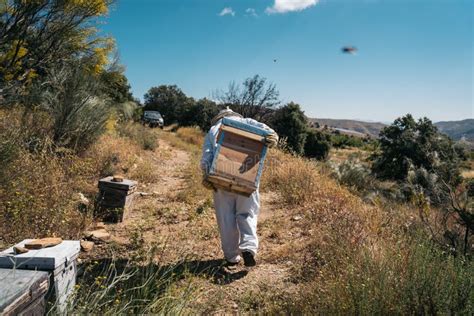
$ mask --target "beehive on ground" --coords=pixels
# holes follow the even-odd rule
[[[123,221],[126,218],[134,197],[137,187],[137,182],[129,179],[120,179],[120,181],[115,181],[114,177],[110,176],[100,180],[98,186],[99,186],[98,207],[95,214],[101,217],[106,221],[115,222]]]

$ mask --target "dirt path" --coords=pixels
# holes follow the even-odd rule
[[[242,308],[242,304],[252,305],[252,293],[268,289],[273,293],[291,290],[293,284],[287,280],[291,262],[279,260],[278,253],[287,249],[282,239],[289,236],[279,236],[274,229],[278,222],[285,219],[285,210],[278,210],[275,193],[262,193],[262,206],[259,222],[260,252],[258,256],[258,264],[255,268],[247,269],[242,265],[230,268],[222,266],[222,252],[211,200],[205,198],[197,203],[191,205],[183,201],[183,195],[187,186],[187,168],[192,161],[190,153],[172,146],[164,140],[160,140],[160,145],[154,159],[160,175],[158,182],[140,184],[137,196],[128,218],[122,223],[107,225],[107,229],[112,235],[110,244],[100,246],[91,255],[96,258],[103,257],[111,243],[123,255],[127,256],[144,254],[152,246],[160,250],[156,260],[162,265],[171,265],[181,264],[193,275],[197,276],[195,281],[203,290],[204,295],[195,301],[199,308],[210,312],[223,311],[234,311]]]

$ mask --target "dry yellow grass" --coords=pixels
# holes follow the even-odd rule
[[[356,158],[362,161],[363,161],[367,158],[369,154],[368,152],[358,148],[342,148],[344,149],[336,148],[332,148],[329,155],[329,160],[339,164],[344,162],[350,159]]]
[[[202,146],[204,138],[204,133],[197,127],[185,127],[183,128],[179,128],[176,133],[178,137],[187,142],[194,145],[198,146]]]

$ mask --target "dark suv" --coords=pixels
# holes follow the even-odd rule
[[[153,128],[154,127],[158,127],[163,128],[164,122],[163,118],[159,112],[157,111],[145,111],[143,115],[142,122],[144,125],[148,125]]]

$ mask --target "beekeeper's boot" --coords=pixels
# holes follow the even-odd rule
[[[254,255],[252,252],[248,251],[243,251],[242,254],[242,256],[244,260],[244,265],[247,267],[252,267],[256,265],[256,261],[255,260]]]

